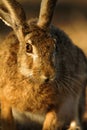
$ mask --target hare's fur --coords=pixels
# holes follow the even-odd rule
[[[85,87],[87,83],[87,60],[84,54],[81,49],[74,45],[65,33],[59,29],[58,29],[51,25],[48,29],[39,26],[36,21],[31,21],[24,27],[23,34],[24,32],[23,39],[19,39],[19,35],[17,32],[17,35],[13,26],[14,32],[7,36],[6,40],[2,43],[0,45],[0,90],[1,113],[2,127],[3,130],[15,130],[15,120],[19,125],[20,129],[22,125],[30,125],[27,129],[36,129],[51,130],[59,130],[68,129],[71,122],[74,121],[76,122],[76,127],[81,128],[78,116],[79,102],[83,97],[82,95],[83,89],[85,92]],[[27,128],[23,128],[23,130],[25,129]]]

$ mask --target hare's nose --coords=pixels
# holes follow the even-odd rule
[[[47,83],[54,80],[56,78],[54,77],[46,77],[44,81],[46,83]]]
[[[44,81],[46,83],[48,83],[50,80],[49,76],[48,78],[47,76]]]
[[[46,75],[47,76],[43,76],[45,84],[46,83],[47,83],[53,80],[54,80],[54,76]]]

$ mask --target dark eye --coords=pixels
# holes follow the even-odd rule
[[[28,43],[26,43],[26,52],[28,53],[32,53],[33,51],[32,45]]]

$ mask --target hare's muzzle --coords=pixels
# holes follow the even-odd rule
[[[55,76],[46,75],[48,76],[44,75],[42,75],[41,78],[45,84],[46,83],[47,83],[54,80],[55,78]]]
[[[44,70],[42,76],[41,74],[41,79],[42,79],[44,83],[46,83],[50,82],[54,80],[56,76],[55,75],[55,70],[52,68],[47,66],[42,70]]]

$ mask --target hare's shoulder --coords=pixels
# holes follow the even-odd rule
[[[66,65],[69,71],[69,67],[71,67],[70,69],[71,71],[73,67],[75,69],[73,70],[78,70],[78,72],[81,72],[86,74],[86,78],[87,76],[87,59],[85,54],[84,53],[82,49],[75,44],[73,42],[65,32],[58,28],[52,27],[51,28],[51,34],[53,35],[57,42],[56,47],[58,55],[58,60],[59,60],[61,61],[62,59],[62,65],[64,62],[64,65]]]
[[[57,42],[56,47],[57,45],[57,50],[58,48],[60,52],[63,52],[63,54],[69,53],[70,56],[70,54],[74,57],[72,58],[77,58],[77,57],[81,58],[82,57],[84,61],[84,58],[86,63],[87,60],[83,50],[78,46],[75,44],[74,43],[71,39],[66,33],[67,32],[65,32],[59,28],[54,27],[56,26],[51,26],[50,31],[53,36],[56,40]]]

